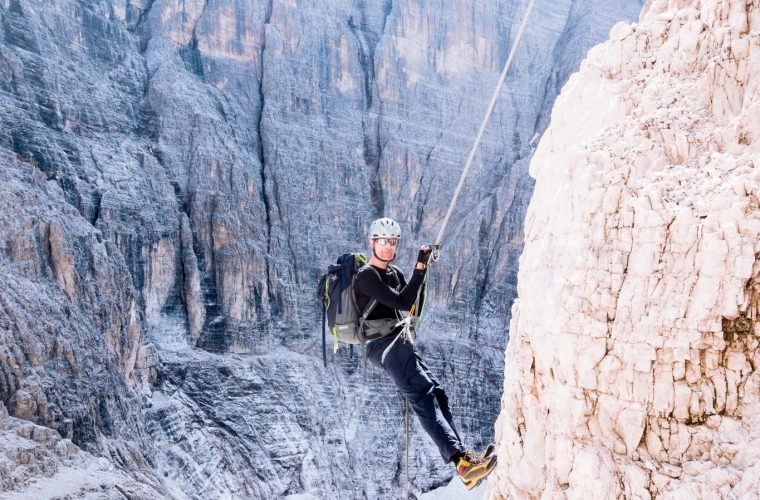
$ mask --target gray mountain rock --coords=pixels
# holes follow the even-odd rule
[[[367,224],[379,214],[398,218],[405,232],[397,264],[410,270],[417,245],[433,240],[527,2],[463,2],[444,8],[421,2],[331,2],[323,4],[216,0],[175,1],[151,0],[50,1],[6,0],[0,3],[0,181],[0,281],[0,397],[12,415],[51,428],[89,453],[105,457],[126,473],[166,495],[279,497],[302,492],[341,498],[398,496],[403,486],[403,405],[389,379],[341,349],[326,370],[321,367],[319,312],[312,290],[321,269],[344,251],[364,249]],[[502,384],[503,356],[522,240],[522,220],[532,189],[526,166],[561,85],[593,44],[605,38],[614,21],[637,17],[642,2],[539,1],[447,233],[443,255],[431,272],[431,296],[419,345],[450,394],[453,410],[470,444],[492,441]],[[415,489],[427,490],[451,478],[426,435],[415,427],[411,457]]]
[[[112,499],[135,498],[155,498],[162,495],[163,490],[154,488],[149,478],[138,478],[132,477],[106,458],[98,458],[82,450],[50,428],[33,424],[23,419],[8,417],[4,406],[0,402],[0,446],[3,452],[0,456],[0,490],[4,499],[53,498],[89,498]],[[13,491],[22,483],[25,487],[23,492]]]

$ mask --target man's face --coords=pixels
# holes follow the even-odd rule
[[[370,240],[371,247],[379,258],[386,260],[392,260],[395,255],[398,243],[398,239],[394,238],[378,238]]]

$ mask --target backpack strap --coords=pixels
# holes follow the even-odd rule
[[[378,303],[375,299],[371,299],[366,308],[359,321],[359,329],[360,335],[363,335],[364,327],[364,323],[369,315]],[[362,342],[361,364],[364,381],[366,384],[367,378],[367,364],[366,343]],[[382,278],[377,270],[368,263],[361,267],[370,267],[377,276],[382,283]]]
[[[364,323],[367,319],[368,315],[370,314],[377,304],[377,300],[373,299],[371,299],[371,301],[368,305],[361,317],[360,316],[359,323],[360,329],[363,328]]]
[[[394,276],[396,283],[396,291],[400,293],[401,286],[401,282],[398,274],[398,270],[394,265],[390,264],[388,266],[391,270]],[[400,321],[403,319],[402,315],[400,314],[398,310],[394,310],[395,315],[397,320]]]
[[[359,333],[361,337],[364,329],[364,323],[367,319],[368,316],[376,306],[378,302],[376,299],[371,298],[369,302],[362,313],[359,319]],[[376,275],[382,283],[382,278],[377,270],[369,264],[366,264],[359,269],[360,273],[364,268],[369,267]],[[354,282],[351,287],[351,291],[354,302],[358,306],[356,299],[355,288],[355,282],[358,272],[354,277]]]
[[[394,265],[390,264],[389,263],[389,268],[392,272],[395,278],[397,291],[401,286],[401,282],[398,274],[399,270]]]
[[[322,308],[322,331],[321,329],[322,336],[322,340],[323,362],[325,369],[327,365],[326,354],[326,339],[325,334],[326,312],[326,307],[323,301]]]

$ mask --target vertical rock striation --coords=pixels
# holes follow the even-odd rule
[[[760,171],[760,8],[755,1],[652,1],[638,25],[617,24],[608,42],[593,49],[557,99],[550,124],[530,165],[536,184],[526,220],[525,241],[507,351],[502,409],[496,428],[501,463],[490,488],[490,498],[756,498],[760,487],[760,373]]]

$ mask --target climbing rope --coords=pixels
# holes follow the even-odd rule
[[[504,82],[518,45],[521,39],[535,0],[531,0],[528,6],[515,40],[513,44],[502,72],[486,112],[475,140],[470,151],[463,171],[436,239],[434,245],[440,245],[448,222],[460,192],[465,178],[473,160],[475,153],[483,135],[486,125],[489,120],[495,105],[496,101]]]
[[[411,425],[411,421],[410,400],[406,397],[405,404],[405,431],[406,435],[405,444],[405,456],[406,492],[406,498],[410,498],[411,483],[409,475],[410,453],[409,455],[410,445]]]
[[[520,41],[523,35],[529,17],[536,0],[530,0],[516,37],[511,49],[484,116],[477,134],[467,158],[460,178],[435,241],[431,246],[433,251],[427,265],[438,260],[444,234],[457,200],[483,135],[486,126],[495,107],[496,102],[502,88]],[[424,306],[420,309],[421,294],[427,283],[427,272],[423,284],[419,288],[415,302],[409,312],[408,316],[398,324],[404,326],[403,335],[412,341],[414,340],[414,327],[412,323],[415,313],[417,318],[416,323],[418,328],[421,323]]]
[[[481,140],[486,126],[489,120],[520,41],[523,35],[529,17],[536,0],[530,0],[526,11],[502,72],[496,86],[474,142],[466,160],[464,168],[435,241],[432,252],[427,265],[437,260],[445,230],[476,152]],[[419,324],[423,311],[419,309],[422,290],[427,285],[427,272],[418,292],[415,303],[410,310],[408,316],[397,324],[404,327],[401,333],[383,354],[383,359],[398,337],[403,337],[413,343],[415,339],[413,322],[414,313],[420,311],[417,315]],[[410,402],[406,397],[404,418],[406,439],[406,498],[409,499],[410,493],[409,466],[409,456],[411,425]]]

